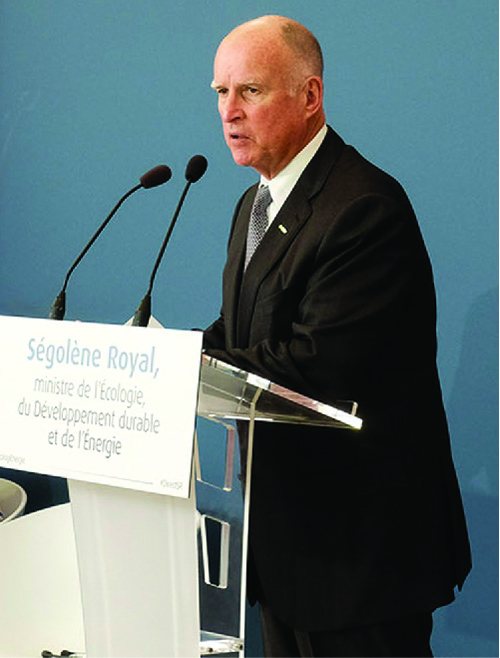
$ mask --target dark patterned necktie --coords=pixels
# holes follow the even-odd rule
[[[272,198],[268,186],[261,186],[258,190],[252,207],[248,231],[246,251],[245,266],[245,270],[257,247],[264,236],[267,228],[268,222],[267,209],[272,201]]]

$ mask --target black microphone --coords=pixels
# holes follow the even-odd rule
[[[121,205],[128,197],[141,188],[148,189],[158,186],[168,181],[172,175],[171,170],[167,165],[161,164],[148,171],[139,179],[140,183],[127,192],[119,201],[96,232],[67,272],[62,289],[54,301],[50,310],[49,319],[62,320],[65,314],[66,298],[66,288],[70,277],[74,270],[97,239]]]
[[[155,277],[174,228],[176,222],[188,190],[192,183],[196,182],[205,174],[208,164],[207,159],[201,155],[194,155],[187,164],[185,175],[187,182],[176,209],[168,229],[154,266],[150,279],[149,287],[144,297],[138,307],[134,315],[132,323],[133,326],[147,326],[151,315],[151,294]]]

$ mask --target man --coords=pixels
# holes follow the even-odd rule
[[[237,27],[221,42],[214,62],[214,81],[225,138],[237,164],[254,168],[260,174],[263,193],[254,186],[241,197],[233,217],[224,276],[222,315],[206,330],[204,344],[210,354],[326,403],[356,400],[364,427],[359,431],[264,423],[256,428],[252,477],[248,577],[249,598],[260,603],[265,653],[274,656],[431,656],[430,639],[433,610],[454,600],[454,586],[461,587],[470,568],[470,553],[461,499],[454,470],[436,366],[435,296],[430,265],[411,205],[398,183],[368,162],[325,124],[321,50],[314,36],[301,25],[284,17],[265,16]],[[269,226],[252,255],[256,242],[251,214]]]

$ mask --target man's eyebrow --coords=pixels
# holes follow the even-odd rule
[[[260,88],[263,87],[262,83],[252,80],[248,80],[237,85],[238,88],[245,88],[256,87]],[[216,90],[218,89],[225,88],[225,85],[217,83],[214,79],[210,85],[212,89]]]

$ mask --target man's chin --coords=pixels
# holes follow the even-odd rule
[[[233,145],[229,145],[234,162],[238,165],[245,167],[249,167],[253,166],[253,159],[246,149]]]
[[[234,162],[238,165],[244,167],[251,167],[252,165],[248,162],[239,158],[237,158],[233,156]]]

